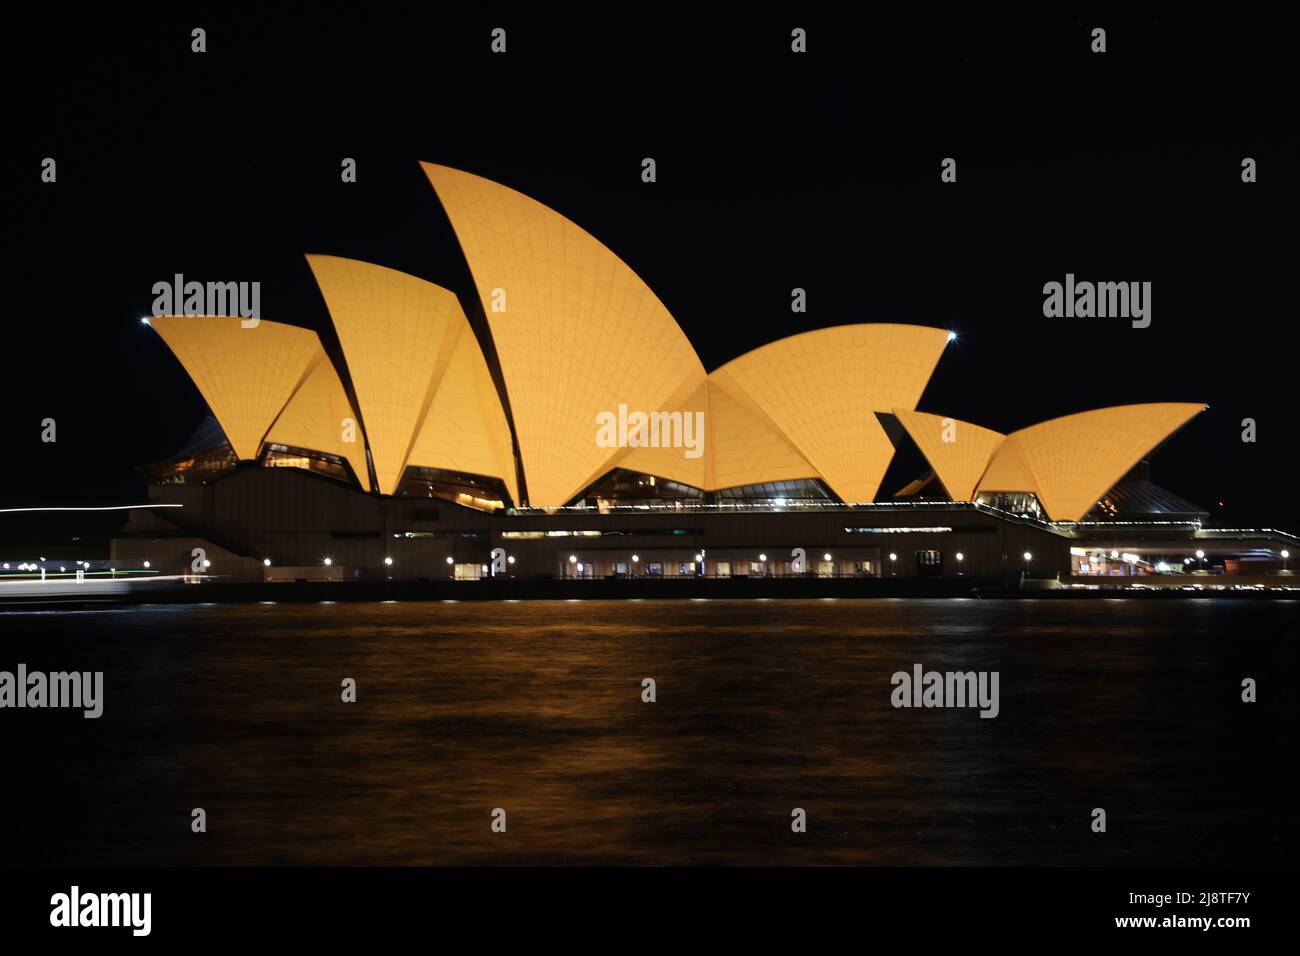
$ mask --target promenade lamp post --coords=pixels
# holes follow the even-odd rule
[[[1197,550],[1195,554],[1201,568],[1204,569],[1205,565],[1205,554],[1203,550]]]
[[[385,565],[386,571],[390,571],[393,564],[393,560],[391,556],[385,556],[383,559],[383,564]],[[387,576],[391,579],[391,573]]]
[[[891,576],[896,576],[896,568],[897,554],[892,552],[889,555],[889,559],[891,563]]]
[[[955,557],[958,567],[957,573],[960,577],[962,574],[962,563],[964,559],[964,556],[962,552],[956,552]]]
[[[833,560],[832,555],[828,552],[823,554],[823,561],[828,563]],[[837,576],[834,568],[832,566],[831,576]]]
[[[446,557],[445,561],[449,568],[449,576],[454,579],[454,557],[450,555]]]
[[[630,573],[635,578],[637,569],[640,559],[638,554],[633,554],[631,557],[631,562]]]
[[[1287,570],[1287,561],[1290,555],[1288,550],[1284,549],[1279,553],[1283,560],[1283,566],[1282,570],[1285,571]]]
[[[571,553],[568,557],[568,561],[571,566],[576,566],[577,562],[577,556]],[[577,570],[578,571],[582,570],[579,567]]]
[[[1031,552],[1025,551],[1022,556],[1023,557],[1025,577],[1028,577],[1032,558]]]
[[[760,553],[759,557],[759,561],[761,565],[761,572],[763,576],[767,576],[768,572],[767,565],[768,556],[764,553]]]

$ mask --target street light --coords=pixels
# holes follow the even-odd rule
[[[265,567],[270,567],[272,563],[270,558],[264,558],[263,563]]]
[[[1280,553],[1283,560],[1283,571],[1287,570],[1286,569],[1286,563],[1290,556],[1289,550],[1283,549]]]
[[[328,567],[332,565],[332,558],[326,557],[323,561],[324,566]]]
[[[1198,550],[1194,553],[1199,562],[1201,567],[1204,568],[1205,564],[1204,557],[1205,559],[1205,552],[1202,550]]]
[[[891,575],[896,576],[896,563],[897,557],[896,553],[889,553],[889,559],[891,562]]]
[[[391,567],[393,563],[393,559],[389,556],[384,556],[383,563],[387,566]]]
[[[964,556],[962,552],[958,552],[955,554],[955,558],[958,564],[958,574],[961,575],[961,565],[964,559]]]

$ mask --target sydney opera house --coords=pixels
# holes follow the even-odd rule
[[[324,255],[307,256],[332,320],[332,335],[276,321],[200,315],[159,316],[149,320],[204,398],[212,415],[174,458],[145,467],[152,508],[136,511],[112,548],[116,563],[149,560],[155,569],[188,570],[194,546],[203,548],[213,576],[240,580],[560,578],[943,577],[1056,580],[1210,566],[1203,556],[1225,554],[1199,508],[1148,481],[1145,460],[1205,406],[1183,401],[1101,408],[1002,433],[916,406],[951,337],[946,330],[902,324],[859,324],[820,329],[772,342],[710,371],[659,299],[623,261],[577,225],[525,195],[467,172],[424,164],[467,260],[477,294],[463,303],[453,291],[379,265]],[[888,467],[904,442],[919,450],[930,469],[904,488],[882,488]],[[1289,537],[1232,538],[1232,554],[1277,554]]]

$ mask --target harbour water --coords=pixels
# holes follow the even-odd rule
[[[1084,865],[1281,864],[1295,860],[1294,802],[1285,783],[1296,752],[1297,601],[1244,602],[1210,598],[1173,601],[1050,600],[579,601],[188,605],[0,613],[0,670],[104,671],[102,717],[88,720],[75,710],[0,709],[0,864],[435,865],[469,864]],[[901,709],[891,705],[891,675],[917,665],[940,671],[997,671],[1001,704],[994,720],[970,708]],[[1257,703],[1241,701],[1244,678],[1257,681]],[[793,809],[806,811],[807,832],[791,832]],[[206,811],[206,833],[190,829],[194,807]],[[1092,832],[1095,807],[1106,810],[1106,833]],[[356,703],[341,700],[344,679],[356,681]],[[505,810],[506,832],[491,830],[495,808]],[[655,702],[643,701],[643,679],[655,680]]]

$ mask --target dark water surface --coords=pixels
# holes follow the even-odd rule
[[[103,864],[1181,864],[1292,863],[1296,847],[1291,772],[1296,756],[1297,603],[1222,600],[628,601],[179,606],[0,614],[0,670],[104,670],[106,711],[98,721],[67,711],[0,710],[0,863]],[[890,676],[916,663],[937,670],[999,670],[1001,716],[982,720],[974,709],[894,709]],[[1240,702],[1242,678],[1259,681],[1259,703]],[[207,809],[208,833],[190,833],[192,807]],[[1108,833],[1090,832],[1092,808],[1107,810]],[[358,703],[340,702],[340,681],[357,680]],[[790,833],[794,807],[808,812],[808,833]],[[507,810],[507,833],[489,831],[494,807]],[[657,703],[640,700],[644,677],[657,680]]]

